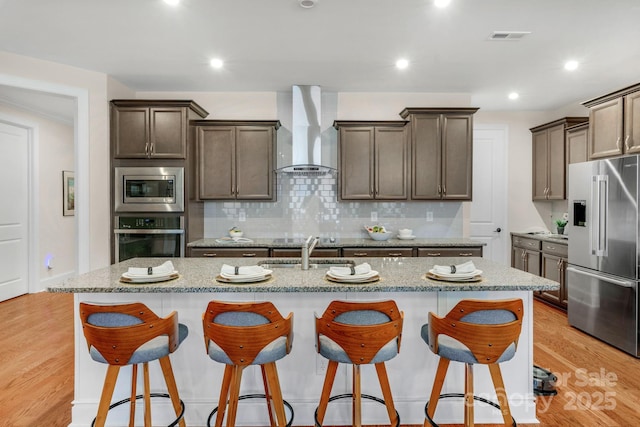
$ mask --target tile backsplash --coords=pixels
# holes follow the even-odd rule
[[[363,225],[381,224],[394,233],[400,228],[410,228],[417,237],[439,238],[444,237],[462,237],[462,202],[423,202],[419,201],[401,202],[365,202],[337,201],[337,174],[328,174],[321,176],[301,176],[277,175],[277,190],[278,200],[274,202],[256,202],[218,201],[205,203],[205,237],[211,238],[225,236],[231,227],[237,226],[245,232],[244,236],[250,238],[303,237],[314,235],[322,237],[351,238],[366,237]],[[377,215],[378,221],[371,221],[372,214]]]

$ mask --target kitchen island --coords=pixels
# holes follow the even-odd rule
[[[518,423],[536,423],[532,373],[533,357],[532,290],[557,289],[558,283],[480,258],[471,259],[482,272],[482,281],[474,283],[452,283],[427,279],[424,274],[435,265],[461,264],[470,258],[417,258],[389,257],[358,259],[356,263],[367,262],[380,273],[380,281],[369,284],[340,284],[327,281],[321,259],[312,260],[320,266],[303,271],[298,268],[275,268],[269,281],[250,284],[219,283],[215,279],[223,264],[251,265],[263,262],[274,263],[274,259],[223,259],[171,258],[179,276],[176,280],[151,284],[125,284],[118,279],[130,267],[146,267],[159,265],[167,259],[133,259],[73,278],[48,291],[75,293],[75,353],[76,361],[75,394],[72,413],[72,426],[88,426],[95,415],[106,367],[90,359],[77,313],[79,301],[104,302],[142,301],[161,316],[177,309],[180,321],[189,327],[190,335],[172,357],[177,383],[186,407],[186,421],[189,426],[204,426],[210,412],[217,402],[223,367],[209,359],[205,351],[200,317],[210,299],[235,301],[271,300],[283,314],[294,312],[294,339],[292,353],[277,363],[284,397],[293,406],[295,413],[294,425],[314,425],[313,414],[320,397],[326,361],[315,352],[314,313],[321,314],[332,299],[369,300],[394,299],[405,314],[402,344],[399,355],[386,364],[395,402],[403,424],[422,424],[424,404],[428,397],[438,361],[420,337],[420,328],[426,322],[430,311],[444,315],[462,298],[498,299],[518,297],[524,299],[525,313],[522,331],[516,356],[502,367],[513,414]],[[237,423],[244,425],[265,425],[264,401],[245,401]],[[350,425],[350,407],[347,401],[336,401],[329,407],[326,424]],[[442,422],[460,422],[462,418],[462,403],[442,401],[438,406],[437,419]],[[363,401],[363,424],[385,423],[385,406]],[[462,366],[453,363],[442,392],[459,392],[463,389],[464,377]],[[243,382],[242,393],[259,393],[262,387],[259,369],[248,369]],[[490,377],[486,369],[478,369],[476,375],[476,394],[493,399]],[[363,367],[363,389],[365,393],[379,395],[379,387],[372,365]],[[332,394],[346,393],[350,388],[350,371],[341,366]],[[171,410],[168,404],[154,402],[154,418],[159,423],[170,420]],[[478,422],[496,422],[501,417],[482,405],[476,409]],[[117,384],[114,400],[126,396],[130,390],[124,374]],[[111,411],[110,418],[117,425],[124,425],[127,418],[124,409]],[[152,375],[152,388],[164,389],[159,370]]]

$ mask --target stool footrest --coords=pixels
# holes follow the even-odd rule
[[[173,427],[177,426],[182,419],[184,415],[185,410],[185,406],[184,401],[180,400],[181,409],[180,413],[174,421],[167,425],[167,427]],[[131,398],[126,398],[122,400],[112,404],[109,406],[109,410],[110,410],[118,406],[122,405],[131,401]],[[156,397],[167,398],[171,399],[170,395],[166,393],[150,393],[149,396],[153,398]],[[144,395],[140,394],[135,397],[135,400],[143,399]],[[95,417],[92,422],[91,427],[94,427],[96,421]]]
[[[488,400],[479,396],[474,395],[473,398],[476,401],[487,404],[499,410],[502,408],[496,403]],[[448,393],[440,395],[438,400],[448,398],[464,398],[466,394],[460,393]],[[428,409],[429,401],[427,401],[424,408],[425,417],[429,422],[432,427],[440,427],[428,414]],[[512,426],[515,427],[518,425],[512,415]]]
[[[361,398],[374,401],[383,405],[385,405],[385,401],[383,399],[373,396],[365,394],[360,394]],[[336,400],[347,398],[352,398],[354,394],[350,393],[345,393],[347,394],[343,394],[332,396],[328,400],[328,402],[332,402]],[[324,427],[319,423],[318,418],[318,408],[317,406],[314,415],[315,427]],[[398,412],[396,409],[396,424],[392,427],[400,427],[400,417]]]
[[[248,394],[246,395],[242,395],[238,397],[238,400],[255,399],[259,398],[263,399],[267,398],[265,394]],[[287,422],[286,427],[291,427],[294,417],[294,412],[292,407],[287,401],[283,399],[284,406],[288,408],[291,414],[291,419]],[[218,412],[219,406],[216,406],[209,415],[207,422],[207,427],[211,427],[211,421],[214,415]]]

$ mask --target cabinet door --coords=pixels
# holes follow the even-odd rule
[[[625,152],[628,154],[635,154],[640,153],[640,92],[636,92],[625,96],[625,106],[624,104],[625,114],[624,126],[625,128]]]
[[[539,276],[541,275],[540,256],[540,252],[534,251],[525,250],[525,263],[526,271],[532,274]]]
[[[561,279],[562,267],[561,269],[562,258],[550,254],[542,253],[542,277],[561,283]],[[545,290],[540,292],[539,296],[557,305],[561,305],[561,294],[560,290],[555,291]]]
[[[586,128],[576,131],[568,131],[566,135],[567,143],[567,156],[569,164],[589,161],[588,160],[588,129]]]
[[[398,200],[406,200],[408,196],[407,185],[407,141],[405,128],[389,127],[375,127],[374,133],[375,155],[375,199]]]
[[[525,264],[524,254],[525,250],[521,248],[513,247],[512,246],[511,263],[511,267],[515,268],[522,271],[526,271]]]
[[[236,131],[236,199],[272,200],[274,196],[273,182],[274,168],[273,164],[274,142],[274,129],[270,127],[248,126],[237,126]]]
[[[533,161],[533,175],[532,179],[533,189],[532,193],[533,200],[547,200],[548,178],[548,134],[547,130],[542,130],[537,132],[533,133],[532,137]]]
[[[551,128],[547,130],[548,134],[548,182],[547,199],[552,200],[563,200],[566,198],[565,187],[565,169],[566,165],[565,160],[565,126],[563,124]]]
[[[413,115],[411,118],[412,145],[411,149],[412,153],[411,176],[411,198],[418,200],[440,200],[440,194],[442,170],[441,115],[435,114],[433,115]]]
[[[413,248],[380,248],[365,247],[361,248],[343,248],[343,257],[413,257]]]
[[[198,127],[196,133],[198,156],[198,194],[200,199],[234,199],[236,186],[235,177],[235,127]]]
[[[113,154],[115,158],[147,158],[150,141],[149,133],[150,113],[149,108],[143,107],[112,107],[111,132],[114,150]]]
[[[445,115],[443,119],[442,146],[442,185],[441,192],[442,198],[450,200],[472,200],[472,115]]]
[[[478,248],[474,247],[454,248],[450,247],[435,247],[431,248],[417,248],[417,256],[420,257],[482,257],[482,247]]]
[[[150,148],[149,146],[150,157],[157,158],[178,158],[182,159],[186,158],[186,151],[187,125],[186,110],[183,108],[162,108],[152,107],[150,110]]]
[[[369,127],[340,128],[340,157],[339,161],[340,179],[340,197],[344,200],[370,200],[374,198],[374,126]]]
[[[623,154],[622,133],[623,135],[623,99],[620,98],[590,107],[589,116],[589,160],[620,155]]]

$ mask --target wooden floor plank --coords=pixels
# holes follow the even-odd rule
[[[32,427],[36,426],[65,427],[71,423],[71,402],[73,398],[73,295],[39,293],[19,297],[0,303],[0,317],[2,321],[0,336],[0,427]],[[640,425],[640,361],[569,326],[564,312],[535,301],[534,306],[534,360],[537,365],[550,370],[559,377],[558,395],[538,397],[537,413],[540,424],[519,425],[523,427],[548,426],[619,426],[623,427]]]

